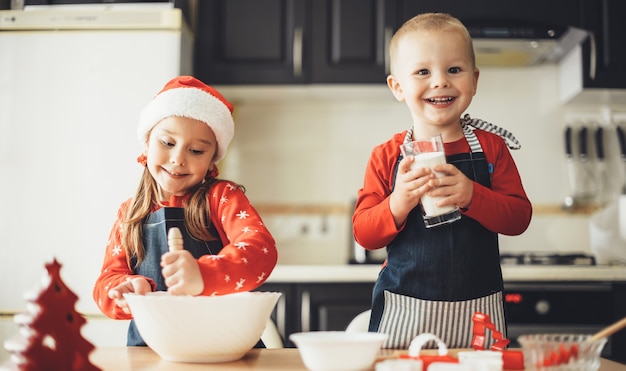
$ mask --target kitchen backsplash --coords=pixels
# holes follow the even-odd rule
[[[249,198],[256,204],[278,243],[280,264],[344,264],[349,256],[351,204],[362,184],[365,166],[372,148],[412,125],[406,105],[396,102],[383,81],[380,85],[302,86],[224,86],[218,88],[236,104],[236,133],[227,157],[221,165],[222,176],[239,182],[246,187]],[[563,129],[574,116],[595,117],[601,123],[605,114],[626,112],[626,106],[613,105],[608,107],[593,103],[565,105],[559,101],[557,66],[546,65],[532,68],[490,68],[481,70],[477,94],[467,112],[472,116],[491,122],[512,132],[522,144],[521,150],[512,151],[526,190],[536,210],[529,231],[518,237],[501,237],[501,250],[547,251],[589,251],[588,214],[567,214],[559,211],[564,198],[570,193],[565,159]],[[622,166],[619,161],[615,135],[606,134],[609,172],[616,179],[622,179]],[[333,210],[329,213],[298,210],[309,205],[325,206]],[[291,209],[279,211],[267,205],[289,205]],[[617,180],[611,192],[616,195]]]

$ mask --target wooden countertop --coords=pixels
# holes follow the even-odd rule
[[[98,347],[91,353],[90,358],[93,363],[106,371],[111,370],[119,371],[130,370],[174,370],[178,371],[197,370],[242,370],[273,371],[287,370],[292,371],[306,370],[297,349],[293,348],[269,349],[254,349],[249,352],[239,361],[223,363],[205,364],[176,363],[164,361],[148,347]],[[626,371],[626,366],[612,361],[602,360],[600,371]]]
[[[593,281],[612,282],[621,281],[626,282],[626,266],[547,266],[509,265],[504,264],[502,269],[505,282],[520,281]],[[329,282],[333,283],[342,282],[375,282],[381,265],[349,265],[278,265],[268,279],[267,283],[302,283],[307,282],[320,283]]]

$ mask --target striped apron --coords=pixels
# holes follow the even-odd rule
[[[387,264],[381,271],[373,290],[372,309],[369,331],[387,333],[389,337],[383,348],[406,349],[413,338],[422,333],[433,333],[451,348],[470,348],[472,341],[472,315],[478,311],[489,315],[499,331],[506,336],[506,327],[502,292],[503,286],[497,234],[488,230],[475,220],[464,216],[456,222],[427,229],[424,225],[421,207],[416,207],[409,215],[405,227],[387,247]],[[488,164],[479,141],[470,126],[479,127],[495,132],[519,145],[516,139],[507,132],[488,123],[465,116],[461,121],[464,134],[470,146],[471,152],[447,156],[447,162],[453,164],[470,179],[490,188],[493,164]],[[405,142],[412,141],[412,128],[407,134]],[[397,162],[393,182],[394,186],[398,165],[402,157],[401,153]],[[486,339],[485,347],[490,347],[492,343],[490,339]],[[436,343],[432,342],[424,347],[435,347]]]

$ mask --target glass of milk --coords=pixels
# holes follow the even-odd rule
[[[437,177],[444,177],[443,173],[434,172],[433,167],[438,164],[445,164],[446,160],[443,141],[441,134],[428,138],[422,139],[407,143],[402,144],[400,148],[404,157],[412,156],[415,160],[412,164],[412,168],[430,167]],[[441,207],[435,204],[441,197],[434,197],[424,194],[421,199],[421,203],[423,210],[423,216],[426,228],[430,228],[436,226],[453,222],[461,218],[459,207],[450,205]]]

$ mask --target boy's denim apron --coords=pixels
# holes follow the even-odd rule
[[[134,273],[140,275],[151,278],[156,282],[156,291],[166,291],[167,289],[161,271],[160,261],[163,254],[169,251],[167,241],[167,231],[172,227],[178,227],[183,235],[184,249],[188,251],[197,259],[202,256],[207,254],[212,255],[216,254],[223,248],[222,243],[219,238],[213,241],[203,241],[192,238],[185,226],[184,215],[184,209],[175,207],[163,207],[147,217],[143,227],[143,240],[145,251],[145,255],[141,264],[136,268]],[[137,329],[133,319],[131,320],[128,331],[127,342],[127,346],[146,346]],[[213,226],[211,226],[211,235],[218,236]]]
[[[427,332],[435,334],[451,348],[470,348],[472,339],[472,315],[476,310],[489,315],[500,331],[505,335],[504,311],[502,297],[503,283],[500,264],[497,234],[486,229],[474,219],[463,217],[455,222],[427,229],[424,224],[421,207],[416,207],[410,213],[405,227],[387,247],[387,264],[381,271],[373,290],[372,309],[369,331],[388,333],[389,337],[383,348],[407,348],[413,338],[421,333]],[[463,130],[472,152],[447,156],[447,162],[453,164],[469,178],[487,187],[491,187],[490,170],[492,165],[488,164],[479,142],[472,130]],[[397,172],[397,163],[392,186],[394,186]],[[405,140],[410,140],[412,134],[410,130]],[[486,348],[492,345],[487,338]]]

